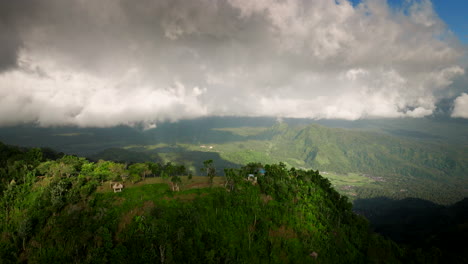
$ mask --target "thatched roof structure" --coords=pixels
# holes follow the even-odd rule
[[[122,185],[124,184],[119,183],[115,183],[117,184],[112,185],[112,187],[115,193],[116,192],[121,192],[124,186]]]

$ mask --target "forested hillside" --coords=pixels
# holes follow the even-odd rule
[[[437,252],[430,251],[422,252],[407,250],[369,231],[368,221],[351,211],[351,205],[346,198],[335,191],[328,180],[320,176],[318,171],[289,169],[283,164],[263,165],[253,162],[239,169],[225,168],[226,177],[180,177],[184,172],[183,166],[173,164],[139,163],[128,165],[105,161],[94,163],[78,157],[56,155],[57,160],[46,159],[39,149],[23,149],[2,145],[1,195],[1,229],[0,252],[2,261],[6,263],[26,262],[41,263],[73,262],[96,263],[116,262],[121,263],[298,263],[380,263],[437,260]],[[112,192],[108,181],[123,182],[126,187],[119,193]],[[206,162],[206,173],[213,175],[210,162]],[[246,180],[247,174],[254,174],[258,181]]]

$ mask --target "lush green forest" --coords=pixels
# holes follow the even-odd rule
[[[250,163],[240,168],[224,168],[225,177],[215,177],[217,169],[211,159],[203,162],[203,172],[211,177],[181,176],[187,174],[185,166],[171,163],[161,164],[152,162],[127,164],[108,161],[91,162],[86,159],[38,149],[25,149],[0,144],[1,210],[0,258],[5,263],[27,262],[36,263],[79,262],[88,263],[149,263],[334,263],[444,263],[440,249],[424,249],[401,246],[370,231],[367,219],[352,212],[352,206],[346,197],[335,191],[328,179],[322,177],[318,171],[289,168],[283,163],[267,165]],[[115,194],[109,184],[123,182],[126,188]],[[252,173],[256,178],[246,179]]]

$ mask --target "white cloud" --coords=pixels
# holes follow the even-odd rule
[[[96,77],[88,73],[50,67],[44,69],[51,76],[46,78],[24,70],[11,71],[0,75],[0,83],[9,89],[0,89],[0,118],[0,124],[14,124],[18,122],[36,122],[42,126],[70,125],[104,127],[113,126],[117,124],[133,125],[142,123],[151,127],[155,121],[183,119],[207,115],[206,108],[199,102],[198,97],[205,91],[197,87],[191,89],[187,88],[181,83],[176,81],[170,85],[156,89],[142,81],[139,69],[132,68],[122,76],[110,78]]]
[[[454,108],[452,113],[452,117],[468,118],[468,95],[467,93],[463,93],[463,94],[455,99],[454,104]]]
[[[232,115],[355,119],[373,117],[420,117],[432,114],[437,102],[435,94],[446,89],[456,77],[465,74],[459,63],[464,51],[435,13],[429,1],[409,1],[400,9],[391,9],[384,0],[366,0],[354,8],[347,0],[258,0],[210,0],[188,1],[182,0],[100,1],[70,1],[46,0],[19,19],[10,18],[8,32],[14,32],[15,43],[23,43],[18,47],[8,47],[7,51],[18,51],[17,67],[0,73],[0,125],[34,122],[44,126],[56,125],[101,126],[144,124],[148,128],[161,121],[212,115]]]

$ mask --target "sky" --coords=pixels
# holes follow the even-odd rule
[[[449,1],[445,0],[433,0],[433,6],[437,13],[442,19],[464,44],[468,44],[468,3],[464,0],[453,0]]]
[[[465,0],[432,0],[432,7],[436,13],[444,23],[446,23],[449,28],[464,44],[468,44],[468,2]],[[405,0],[386,0],[390,7],[395,8],[400,8],[411,1]],[[355,6],[362,2],[362,0],[352,0],[351,3]]]
[[[109,127],[119,125],[142,125],[147,128],[155,127],[159,122],[210,116],[259,116],[353,120],[369,118],[418,118],[433,115],[441,101],[451,101],[448,115],[454,118],[468,118],[468,56],[466,6],[462,0],[391,0],[366,0],[350,2],[346,0],[142,0],[138,1],[124,0],[18,0],[0,1],[0,127],[29,123],[45,126]]]

